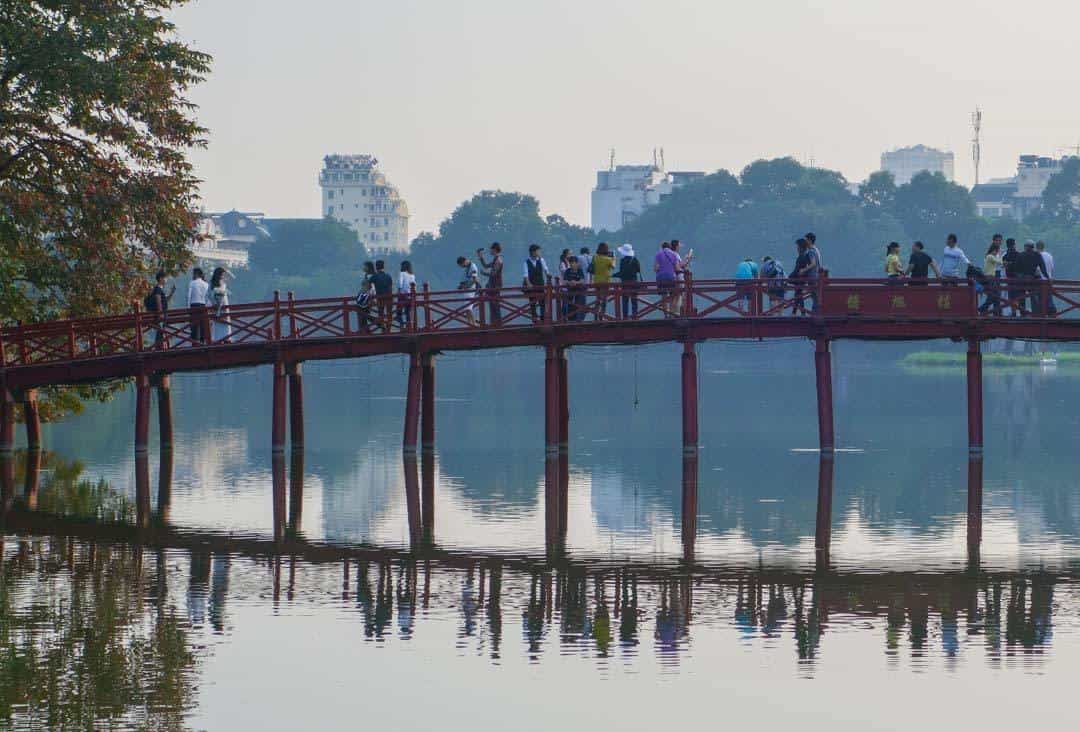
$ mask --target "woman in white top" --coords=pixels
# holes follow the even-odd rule
[[[411,310],[410,303],[411,295],[416,284],[416,278],[412,271],[411,261],[406,260],[401,263],[398,281],[398,300],[395,320],[402,329],[406,329],[409,324],[411,316]]]
[[[226,276],[232,276],[224,268],[218,267],[213,272],[207,295],[207,306],[210,312],[212,321],[211,332],[212,343],[226,343],[230,341],[232,331],[230,319],[228,315],[229,299],[229,293],[226,283]]]

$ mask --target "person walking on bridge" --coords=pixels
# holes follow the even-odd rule
[[[931,269],[936,277],[941,278],[940,271],[936,263],[930,255],[926,253],[923,242],[915,241],[912,245],[912,249],[905,274],[910,280],[911,284],[926,285]]]
[[[618,269],[613,276],[620,280],[622,292],[621,300],[622,312],[623,317],[636,319],[638,311],[638,301],[637,292],[640,288],[639,283],[642,277],[640,263],[636,256],[632,244],[625,243],[616,250],[620,256]]]
[[[607,316],[607,306],[608,292],[615,263],[615,259],[610,250],[609,245],[605,242],[601,242],[597,247],[596,252],[591,261],[592,273],[592,281],[596,290],[597,298],[595,319],[599,320]]]
[[[1021,280],[1033,281],[1043,278],[1049,279],[1045,261],[1035,248],[1035,241],[1027,240],[1024,246],[1024,251],[1017,257],[1015,269],[1017,277]],[[1029,286],[1024,286],[1021,290],[1021,303],[1030,298],[1030,314],[1042,315],[1041,300],[1038,286],[1033,283]],[[1021,305],[1021,314],[1027,314],[1024,310],[1025,305]]]
[[[1046,249],[1046,243],[1042,240],[1036,241],[1036,250],[1040,255],[1043,260],[1045,275],[1044,279],[1049,280],[1054,280],[1054,261],[1053,257]],[[1056,314],[1056,308],[1052,294],[1047,287],[1047,299],[1046,308],[1047,314],[1051,315]]]
[[[904,277],[905,271],[902,265],[900,257],[900,244],[897,242],[890,242],[887,246],[885,264],[885,272],[888,279],[893,280],[899,280]]]
[[[394,290],[393,278],[385,270],[385,260],[376,260],[375,265],[375,273],[371,280],[372,287],[374,291],[377,310],[377,323],[383,333],[389,333],[391,329],[391,322],[393,310]]]
[[[965,277],[967,267],[971,262],[963,251],[958,245],[957,235],[950,233],[947,237],[941,269],[942,278],[947,282],[956,282]]]
[[[413,316],[412,307],[412,298],[415,290],[416,280],[410,260],[401,261],[397,285],[398,297],[395,319],[402,330],[407,329]]]
[[[489,300],[489,308],[491,325],[496,326],[501,325],[501,308],[500,304],[501,290],[503,286],[503,269],[504,263],[501,244],[493,241],[489,248],[492,258],[489,264],[485,259],[483,249],[478,249],[477,254],[483,273],[487,278],[485,293]]]
[[[737,299],[746,302],[749,314],[756,314],[755,289],[752,282],[757,280],[759,275],[759,268],[752,258],[747,257],[736,267],[735,278],[739,283],[737,287]]]
[[[522,288],[529,298],[531,316],[534,322],[542,321],[545,317],[545,304],[544,289],[551,275],[545,262],[541,255],[541,246],[532,243],[529,247],[529,255],[523,263],[523,273]]]
[[[187,306],[190,311],[190,336],[193,345],[201,345],[206,343],[208,337],[206,305],[209,286],[204,277],[204,273],[201,268],[197,267],[192,270],[192,280],[189,285],[187,297]]]
[[[157,271],[155,278],[155,285],[144,301],[144,307],[149,313],[153,313],[157,323],[154,328],[154,349],[161,349],[165,343],[164,325],[167,319],[168,305],[176,289],[174,284],[167,294],[165,290],[166,276],[165,271]]]
[[[677,285],[677,273],[681,265],[677,254],[671,250],[669,242],[664,241],[654,259],[654,269],[657,288],[660,296],[660,308],[664,313],[666,317],[672,317],[676,314],[671,307]]]
[[[475,302],[479,285],[479,270],[474,262],[463,256],[457,258],[457,265],[463,269],[462,278],[458,286],[458,290],[463,292],[467,303],[466,314],[469,326],[476,326],[476,307]]]
[[[817,286],[817,280],[822,276],[824,269],[821,253],[816,243],[816,235],[812,232],[808,232],[803,238],[806,243],[806,264],[802,269],[800,275],[808,283],[804,291],[808,294],[811,301],[811,311],[816,313],[819,309]]]
[[[215,343],[228,343],[231,338],[232,329],[230,318],[228,314],[229,302],[229,292],[226,281],[226,277],[231,277],[231,273],[221,267],[217,267],[212,274],[207,297],[207,303],[213,313],[213,320],[211,328],[211,340]]]

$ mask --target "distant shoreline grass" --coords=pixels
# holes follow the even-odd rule
[[[1080,366],[1080,352],[1071,352],[1057,353],[1013,354],[996,352],[983,354],[983,365],[989,367],[1038,366],[1045,357],[1054,357],[1060,366]],[[899,361],[901,366],[937,367],[962,366],[966,363],[966,353],[932,351],[922,351],[908,354]]]

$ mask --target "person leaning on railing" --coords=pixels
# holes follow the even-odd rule
[[[155,285],[144,301],[144,307],[150,313],[154,313],[156,322],[154,329],[154,349],[163,349],[165,342],[165,336],[164,327],[167,319],[168,305],[177,288],[173,285],[167,294],[165,291],[166,275],[165,271],[157,271],[155,278]]]

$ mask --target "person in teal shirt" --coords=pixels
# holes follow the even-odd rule
[[[735,275],[736,280],[752,280],[759,278],[759,265],[751,258],[746,258],[738,265]],[[755,295],[753,287],[739,287],[739,299],[745,300],[752,311],[754,311]]]

